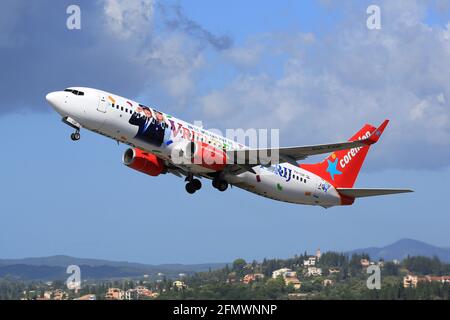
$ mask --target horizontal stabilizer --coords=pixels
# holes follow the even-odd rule
[[[375,196],[390,195],[394,194],[407,193],[414,192],[413,190],[403,189],[370,189],[348,188],[337,188],[337,191],[342,195],[354,198],[370,197]]]

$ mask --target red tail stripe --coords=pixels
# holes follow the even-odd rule
[[[379,128],[376,128],[371,125],[367,124],[348,141],[367,140],[367,145],[362,147],[338,151],[331,154],[330,156],[320,163],[316,164],[301,164],[300,167],[312,173],[317,175],[330,183],[336,187],[347,188],[352,188],[356,180],[368,152],[371,145],[377,142],[390,121],[386,120]]]

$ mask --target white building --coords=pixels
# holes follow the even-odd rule
[[[294,289],[298,290],[300,289],[302,284],[301,283],[297,277],[296,276],[294,277],[287,277],[285,278],[285,282],[286,286],[291,285],[295,288]]]
[[[285,278],[293,277],[297,277],[297,272],[293,271],[288,271],[290,272],[286,272],[284,275]]]
[[[306,266],[315,266],[316,264],[316,257],[310,257],[306,260],[304,260],[303,265]]]
[[[331,286],[333,286],[335,283],[335,281],[331,279],[324,279],[322,283],[324,287]]]
[[[125,292],[122,290],[118,288],[109,288],[107,291],[105,296],[106,300],[123,300],[125,297]]]
[[[321,276],[322,274],[322,270],[321,268],[313,267],[308,267],[306,276]]]
[[[286,273],[290,273],[293,272],[291,269],[287,268],[283,268],[278,270],[273,271],[272,276],[273,279],[275,279],[279,277],[279,276],[283,276],[281,277],[285,278]]]
[[[45,298],[43,299],[50,300],[52,297],[52,292],[50,291],[45,291],[43,297]]]
[[[173,282],[173,287],[179,290],[185,289],[187,287],[183,281],[178,280]]]

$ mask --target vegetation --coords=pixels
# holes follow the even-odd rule
[[[188,288],[184,290],[170,290],[161,294],[160,299],[286,299],[298,297],[305,299],[397,300],[426,299],[443,299],[448,300],[450,296],[450,284],[435,282],[419,282],[416,288],[404,288],[403,277],[410,273],[420,275],[442,275],[449,274],[450,264],[443,263],[436,258],[416,257],[408,257],[402,263],[386,262],[376,262],[382,266],[382,284],[380,290],[369,290],[366,283],[369,275],[361,263],[362,258],[371,261],[369,256],[365,254],[355,254],[350,257],[340,253],[329,252],[323,254],[316,266],[323,270],[322,276],[308,277],[304,274],[303,260],[308,259],[306,254],[285,260],[274,259],[270,260],[265,259],[262,263],[244,264],[244,260],[239,259],[234,262],[231,269],[227,267],[221,270],[199,273],[185,279]],[[283,278],[271,279],[272,272],[281,268],[288,268],[296,271],[302,284],[300,290],[295,290],[293,286],[286,286]],[[265,279],[247,284],[241,283],[242,275],[260,273],[265,274]],[[326,279],[333,280],[333,285],[325,286],[322,282]],[[339,272],[330,274],[329,269],[339,270]]]
[[[381,266],[381,290],[369,290],[366,284],[369,275],[366,269],[367,265],[361,264],[362,260],[370,260],[370,256],[363,254],[356,254],[349,257],[342,253],[329,252],[322,255],[315,266],[322,269],[322,275],[307,276],[308,267],[303,264],[309,257],[306,253],[286,260],[276,259],[264,259],[261,263],[254,261],[249,263],[243,259],[239,259],[221,269],[193,274],[182,278],[183,287],[176,287],[172,279],[162,278],[157,281],[145,279],[137,280],[126,279],[114,281],[96,281],[84,282],[82,288],[78,293],[70,292],[68,298],[73,298],[88,294],[95,294],[98,299],[104,299],[107,288],[117,288],[124,291],[142,286],[159,295],[158,299],[229,299],[233,300],[248,299],[358,299],[381,300],[438,299],[448,300],[450,296],[450,283],[421,281],[414,287],[404,287],[403,278],[406,274],[442,276],[450,274],[450,264],[442,263],[438,258],[408,257],[400,263],[377,261],[371,263]],[[32,299],[41,298],[46,291],[58,289],[68,291],[63,280],[50,283],[24,281],[7,277],[0,280],[0,299]],[[273,271],[286,267],[296,273],[295,277],[301,282],[301,287],[296,289],[292,283],[286,285],[285,279],[281,276],[275,279],[271,278]]]

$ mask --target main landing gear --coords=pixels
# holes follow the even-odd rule
[[[222,179],[218,178],[214,178],[212,183],[213,187],[222,192],[226,191],[228,188],[228,182]]]
[[[186,191],[190,194],[193,194],[202,188],[202,184],[200,180],[195,178],[192,177],[194,176],[190,176],[185,179],[187,183],[185,187]],[[226,191],[228,189],[229,185],[227,181],[222,179],[218,177],[216,177],[215,179],[214,177],[212,184],[214,188],[222,192]]]
[[[189,194],[193,194],[197,191],[201,189],[202,185],[201,181],[199,179],[195,179],[191,177],[185,178],[187,179],[185,180],[189,182],[185,186],[186,190]]]

